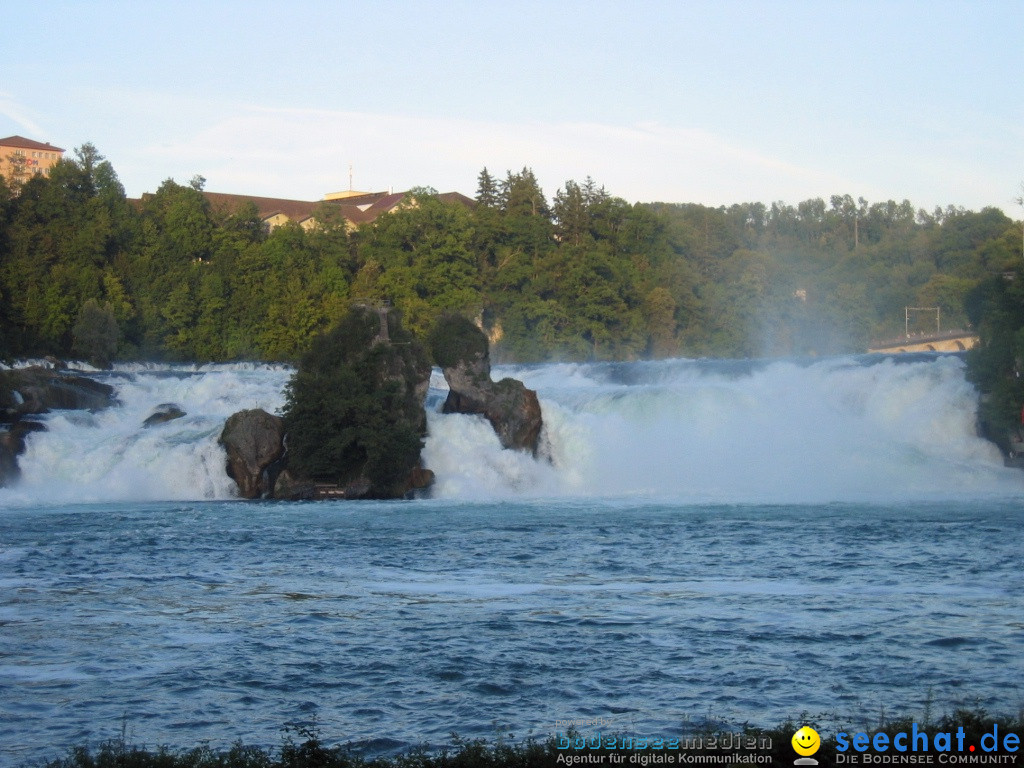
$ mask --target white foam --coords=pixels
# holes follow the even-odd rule
[[[239,410],[253,407],[277,412],[283,403],[283,389],[290,375],[288,368],[242,364],[201,368],[136,366],[103,379],[115,387],[120,405],[94,413],[79,411],[56,411],[44,417],[48,432],[29,434],[26,452],[19,460],[23,476],[16,486],[0,491],[0,504],[22,505],[43,502],[198,499],[231,498],[236,486],[225,474],[225,453],[216,443],[227,417]],[[144,429],[143,423],[159,404],[175,402],[187,413],[184,417]]]
[[[631,364],[561,364],[496,369],[494,377],[514,375],[539,392],[545,422],[540,458],[504,449],[483,417],[439,414],[446,386],[438,372],[433,375],[424,463],[436,474],[435,496],[444,499],[637,497],[689,502],[798,502],[898,500],[1024,494],[1024,473],[1004,468],[997,449],[975,435],[976,396],[957,358],[941,357],[927,362],[866,364],[854,359],[832,359],[808,365],[674,360]],[[49,432],[29,434],[20,484],[0,491],[0,505],[30,505],[45,502],[232,498],[235,487],[224,471],[225,455],[216,442],[227,416],[246,407],[279,412],[291,370],[286,367],[238,364],[168,368],[141,364],[100,376],[115,386],[122,405],[95,413],[59,411],[45,417]],[[176,402],[187,416],[146,430],[141,425],[158,404]]]
[[[483,421],[454,423],[452,416],[432,415],[425,457],[440,478],[436,492],[443,496],[632,496],[718,502],[809,502],[952,497],[983,494],[1016,495],[1024,492],[1024,473],[1006,469],[996,448],[975,434],[976,392],[964,379],[961,360],[949,357],[924,362],[863,364],[852,359],[830,360],[806,366],[785,361],[747,368],[689,361],[618,365],[563,365],[516,369],[513,373],[538,390],[545,419],[545,433],[554,471],[519,454],[509,457],[488,434]]]

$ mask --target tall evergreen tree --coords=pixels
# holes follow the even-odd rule
[[[590,219],[589,204],[583,189],[575,182],[570,180],[565,183],[564,189],[560,189],[555,196],[553,210],[556,236],[563,242],[579,245],[584,236],[589,233]]]
[[[478,177],[478,185],[476,199],[478,205],[489,209],[498,207],[500,204],[500,199],[498,187],[496,182],[484,166]]]
[[[525,167],[517,174],[509,172],[502,186],[502,201],[505,212],[511,215],[529,215],[541,217],[550,217],[550,212],[546,199],[532,170]]]

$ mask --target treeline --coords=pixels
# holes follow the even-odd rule
[[[490,335],[496,360],[625,359],[682,355],[732,356],[797,355],[862,351],[871,339],[902,334],[905,306],[939,306],[945,327],[965,325],[964,299],[982,282],[1009,269],[1020,256],[1020,229],[998,209],[917,211],[908,201],[870,204],[844,195],[792,205],[751,203],[715,208],[692,204],[630,204],[591,181],[568,182],[549,200],[528,168],[497,179],[485,170],[479,176],[475,207],[442,202],[431,189],[413,190],[413,203],[353,230],[325,203],[312,231],[289,225],[267,232],[254,206],[216,212],[203,194],[201,177],[184,186],[169,180],[140,202],[128,201],[110,163],[87,143],[50,172],[14,190],[0,182],[0,358],[48,354],[94,359],[294,360],[307,350],[313,336],[336,323],[353,299],[389,299],[403,312],[407,328],[424,335],[443,312],[455,311],[480,320]]]
[[[981,281],[968,295],[966,306],[968,314],[979,333],[979,344],[970,351],[968,358],[967,375],[980,391],[979,424],[983,433],[1011,456],[1024,454],[1024,263],[1018,262],[1015,268]]]

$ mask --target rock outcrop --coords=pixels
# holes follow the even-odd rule
[[[24,415],[45,413],[52,409],[72,409],[99,410],[116,404],[113,387],[86,377],[40,367],[31,367],[22,369],[0,370],[0,423],[15,423]]]
[[[424,350],[400,324],[398,314],[383,306],[355,306],[334,331],[317,338],[292,378],[283,419],[258,411],[241,412],[230,417],[220,440],[228,452],[229,474],[238,483],[240,494],[246,498],[319,499],[401,498],[430,486],[434,474],[420,465],[420,452],[426,431],[425,398],[432,368]]]
[[[516,379],[506,378],[493,383],[491,375],[487,336],[469,320],[460,316],[448,316],[440,320],[430,340],[435,360],[441,367],[450,390],[442,409],[444,413],[480,414],[484,416],[491,424],[504,448],[522,450],[537,455],[543,422],[539,401],[535,392]]]
[[[425,350],[401,324],[400,314],[384,305],[355,305],[334,330],[316,339],[291,381],[289,400],[283,415],[289,436],[288,472],[291,477],[313,483],[316,497],[389,499],[401,498],[425,481],[420,465],[420,453],[427,428],[424,402],[432,370]]]
[[[285,452],[283,419],[260,409],[239,411],[228,418],[219,440],[227,452],[227,473],[238,485],[240,495],[247,499],[264,498],[273,494],[275,477],[272,472],[273,465],[281,460]]]
[[[148,428],[184,417],[186,413],[181,407],[174,403],[162,403],[154,408],[154,412],[143,421],[143,428]]]
[[[0,432],[0,488],[16,482],[21,474],[17,459],[25,450],[25,436],[33,431],[46,431],[45,425],[25,418],[32,415],[43,414],[55,409],[82,410],[100,410],[116,404],[113,387],[69,372],[34,366],[22,369],[0,370],[0,424],[7,427]]]

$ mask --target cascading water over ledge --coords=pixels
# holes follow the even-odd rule
[[[962,361],[955,357],[933,356],[906,363],[876,358],[840,358],[811,363],[671,360],[643,363],[569,364],[516,368],[502,373],[513,375],[541,394],[552,469],[489,449],[485,433],[472,423],[433,419],[425,457],[438,476],[437,494],[451,496],[508,494],[653,497],[686,502],[809,502],[884,499],[943,498],[960,495],[1018,493],[1024,488],[1024,475],[1004,468],[998,449],[975,433],[977,394],[964,378]]]
[[[839,358],[807,363],[673,360],[639,363],[553,364],[499,369],[495,376],[512,375],[539,392],[546,422],[542,449],[551,462],[501,449],[491,429],[480,417],[439,414],[445,383],[435,372],[428,404],[429,434],[422,457],[438,478],[433,494],[442,498],[635,497],[695,502],[805,502],[1017,494],[1024,488],[1024,474],[1005,469],[995,447],[975,434],[976,395],[957,357],[937,356],[906,362],[874,358]],[[229,415],[244,408],[280,409],[290,368],[240,364],[166,369],[128,365],[110,374],[94,374],[115,387],[121,406],[100,412],[55,411],[46,417],[48,432],[31,435],[22,463],[23,480],[15,488],[0,490],[0,504],[118,500],[222,499],[233,497],[233,485],[224,472],[224,454],[215,441]],[[178,403],[187,415],[147,430],[142,425],[159,404]]]

